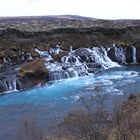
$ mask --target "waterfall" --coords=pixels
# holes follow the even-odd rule
[[[132,46],[131,48],[130,46],[128,51],[126,48],[118,47],[114,43],[113,46],[108,48],[102,47],[82,48],[76,49],[76,50],[71,47],[67,49],[69,51],[68,52],[61,50],[59,45],[55,47],[49,49],[49,53],[48,51],[42,51],[36,48],[35,47],[35,52],[37,52],[41,58],[45,59],[48,61],[44,61],[48,74],[46,77],[46,81],[52,81],[64,79],[77,77],[82,76],[89,76],[93,75],[100,70],[106,69],[114,67],[120,67],[119,63],[120,64],[122,64],[126,63],[126,56],[129,51],[130,57],[130,62],[132,62],[132,57],[133,59],[133,63],[135,64],[137,63],[136,52],[136,48]],[[8,77],[6,72],[5,75],[7,76],[6,78],[1,80],[0,83],[2,88],[0,89],[4,89],[7,91],[13,91],[20,90],[22,87],[16,78],[14,76],[14,80],[12,79],[8,70]],[[28,61],[33,59],[31,53],[29,52],[21,52],[19,56],[20,60]],[[3,58],[4,65],[5,64],[11,64],[11,59],[7,56]],[[57,60],[58,59],[54,59],[55,61],[49,61],[52,60],[54,55],[55,55],[59,58],[58,62],[56,62]],[[13,76],[17,71],[13,73],[11,73]],[[65,53],[59,53],[60,51]],[[10,65],[6,65],[4,66],[8,66]]]
[[[114,44],[113,42],[112,47],[115,48],[116,46],[115,42]]]
[[[57,80],[71,78],[80,76],[79,75],[78,68],[74,67],[75,66],[65,65],[65,63],[62,67],[59,63],[54,64],[52,63],[48,63],[47,68],[49,71],[49,81],[52,81]],[[81,70],[80,67],[79,69]]]
[[[13,91],[17,91],[16,82],[17,82],[15,78],[14,80],[3,81],[4,85],[6,91],[10,92]]]
[[[63,71],[55,71],[53,72],[49,72],[49,81],[53,81],[58,80],[65,79],[69,78],[69,74]]]
[[[31,54],[32,53],[27,52],[26,56],[27,54],[27,61],[29,61],[33,60],[33,58]]]
[[[4,57],[3,60],[4,64],[11,64],[11,59],[8,57]]]
[[[125,52],[123,48],[119,47],[115,47],[115,55],[118,60],[120,60],[121,65],[122,64],[127,62],[126,61]]]
[[[78,71],[77,71],[72,67],[71,67],[67,69],[67,71],[69,75],[70,78],[77,77],[78,77]]]
[[[108,57],[107,53],[107,49],[106,49],[102,47],[101,48],[95,47],[91,48],[93,49],[87,48],[81,48],[76,50],[72,50],[72,47],[70,47],[70,51],[68,55],[62,57],[60,63],[56,63],[46,62],[45,64],[49,72],[49,81],[64,79],[69,78],[77,77],[81,76],[92,75],[98,71],[100,68],[105,69],[113,67],[118,67],[119,65],[115,62],[114,62]]]
[[[119,67],[119,65],[115,62],[114,62],[108,57],[106,49],[102,47],[101,48],[95,47],[91,49],[87,49],[91,54],[91,55],[95,61],[96,64],[100,64],[104,69],[115,67]]]
[[[39,55],[47,60],[45,63],[47,70],[48,68],[49,76],[49,81],[64,79],[69,78],[77,77],[81,76],[92,75],[101,69],[106,69],[114,67],[119,67],[120,65],[116,62],[112,61],[108,55],[108,51],[112,50],[111,49],[111,48],[98,47],[88,48],[81,48],[74,50],[71,45],[68,54],[69,55],[62,56],[61,61],[59,62],[51,62],[50,60],[54,59],[53,58],[53,54],[55,54],[59,55],[59,51],[64,51],[59,48],[61,47],[57,45],[56,47],[52,48],[49,49],[49,53],[46,51],[41,51],[36,48],[35,49],[35,50]],[[125,63],[126,61],[124,48],[118,48],[114,43],[112,48],[113,48],[115,52],[115,57],[121,59],[121,63]],[[52,57],[51,55],[52,53]]]
[[[58,45],[55,46],[57,47],[51,48],[49,50],[50,54],[58,54],[62,51],[60,46]]]
[[[9,90],[8,85],[6,81],[2,82],[4,83],[5,90],[8,91]]]
[[[73,49],[72,45],[71,47],[70,45],[70,53],[72,53]]]
[[[120,50],[122,58],[122,63],[126,63],[126,57],[125,50],[122,48],[120,48]]]
[[[61,47],[57,45],[54,47],[49,49],[49,53],[48,51],[43,51],[36,48],[35,47],[35,52],[37,52],[41,58],[45,59],[47,61],[44,61],[48,74],[46,81],[52,81],[77,77],[82,76],[92,76],[97,72],[100,70],[106,69],[114,67],[118,67],[121,65],[119,65],[116,60],[115,62],[111,60],[108,54],[108,50],[109,51],[114,55],[114,54],[111,49],[113,48],[113,52],[115,52],[115,57],[116,57],[120,58],[122,63],[126,62],[125,57],[125,52],[123,48],[116,47],[115,44],[111,48],[99,47],[85,48],[73,49],[72,46],[68,49],[68,52],[64,53],[59,53],[64,51],[59,48]],[[10,76],[8,79],[2,81],[2,85],[6,91],[14,91],[22,89],[21,85],[19,84],[15,77],[14,81]],[[20,57],[23,61],[29,61],[33,59],[31,53],[29,52],[21,52]],[[53,60],[53,55],[59,55],[57,56],[61,58],[61,61],[59,58],[59,62],[54,62],[50,60]],[[136,48],[133,47],[133,62],[137,63],[136,62]],[[10,63],[11,63],[11,61],[9,57],[4,57],[3,60],[5,64]]]
[[[7,62],[7,61],[5,57],[3,59],[5,65]]]
[[[79,60],[79,57],[77,57],[71,54],[72,55],[65,56],[61,58],[61,62],[63,63],[72,64],[78,65],[81,64]]]
[[[79,77],[78,72],[76,71],[72,68],[71,70],[65,71],[64,70],[60,71],[49,72],[49,81],[53,81],[57,80],[66,79],[70,78]]]
[[[25,53],[25,52],[22,51],[21,54],[21,61],[25,62],[23,61],[29,61],[33,60],[33,58],[30,52]],[[18,61],[20,61],[20,58],[18,58]]]
[[[46,51],[40,51],[39,49],[35,48],[35,52],[37,52],[40,56],[41,57],[45,58],[46,62],[47,61],[53,60],[52,56]]]
[[[133,51],[133,64],[136,64],[137,63],[136,54],[136,49],[133,45],[132,49]]]
[[[11,82],[12,84],[12,89],[13,91],[17,91],[16,82],[17,82],[16,79]]]

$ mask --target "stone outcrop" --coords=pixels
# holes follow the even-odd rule
[[[1,80],[0,82],[0,93],[4,92],[6,88],[3,82]]]
[[[21,84],[23,89],[26,89],[28,86],[28,88],[32,86],[34,86],[38,84],[42,84],[48,81],[48,70],[46,68],[42,59],[35,59],[34,61],[30,62],[21,68],[17,74],[18,80],[19,80]]]

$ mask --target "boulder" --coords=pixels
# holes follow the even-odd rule
[[[94,61],[91,56],[91,53],[85,48],[79,48],[81,49],[77,49],[74,53],[75,55],[80,57],[81,58],[81,62],[85,62],[89,63],[90,62],[94,62]]]
[[[1,79],[0,82],[0,93],[7,91],[6,90],[6,88],[3,81]]]
[[[22,79],[27,79],[33,83],[35,84],[37,83],[45,80],[45,81],[47,80],[48,70],[47,70],[45,65],[42,59],[38,58],[33,61],[28,63],[21,68],[17,74],[17,76],[18,78],[24,80]]]

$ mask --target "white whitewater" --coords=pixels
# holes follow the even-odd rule
[[[73,67],[69,66],[66,65],[66,67],[64,71],[63,67],[65,67],[65,66],[58,63],[48,63],[47,62],[46,67],[49,71],[49,81],[53,81],[58,80],[72,78],[80,76],[78,75],[78,71]]]
[[[65,56],[61,58],[61,62],[63,63],[70,64],[81,65],[80,61],[79,61],[78,57],[77,57],[73,55],[67,55],[69,56]]]
[[[12,92],[17,91],[17,83],[16,85],[17,80],[15,79],[13,80],[5,81],[3,82],[5,86],[6,91],[8,92]]]
[[[56,46],[52,48],[52,46],[49,50],[50,54],[59,54],[61,51],[62,53],[61,46],[57,45]]]
[[[31,54],[32,53],[27,52],[27,60],[29,61],[33,60],[33,58]]]
[[[114,67],[119,67],[120,65],[110,59],[107,54],[107,49],[103,48],[104,47],[98,48],[100,47],[86,48],[74,50],[71,45],[69,52],[68,51],[68,55],[66,55],[61,58],[61,62],[51,62],[52,58],[51,54],[58,54],[62,51],[60,47],[60,46],[57,45],[56,47],[52,48],[50,48],[49,52],[45,51],[41,51],[36,48],[35,51],[42,57],[46,60],[47,60],[45,63],[47,70],[48,68],[49,74],[49,81],[51,81],[63,79],[72,78],[74,77],[94,75],[100,68],[105,69],[111,68]],[[82,54],[84,57],[81,56],[81,52]]]
[[[95,61],[95,63],[99,64],[105,69],[115,67],[120,67],[120,65],[118,63],[114,62],[108,57],[106,49],[102,47],[103,48],[93,47],[92,51],[91,49],[87,49],[91,54],[93,58]]]
[[[4,64],[11,64],[11,60],[8,56],[7,59],[5,56],[3,59]]]
[[[49,71],[49,79],[50,81],[54,80],[58,80],[63,79],[76,77],[83,76],[89,76],[94,75],[94,73],[100,68],[96,68],[96,64],[97,65],[101,66],[102,69],[105,69],[115,67],[120,67],[120,65],[115,62],[114,62],[109,58],[107,54],[107,50],[105,48],[101,47],[102,48],[94,47],[92,49],[88,48],[86,48],[74,50],[70,46],[70,51],[68,55],[62,57],[61,59],[61,63],[52,63],[50,62],[46,63],[46,66]],[[79,55],[82,53],[76,53],[79,51],[83,51],[84,59]]]
[[[132,49],[133,51],[133,63],[136,64],[137,63],[136,54],[136,49],[133,45]]]
[[[119,63],[123,64],[126,63],[126,57],[124,49],[121,47],[115,47],[115,54],[116,58],[120,59],[122,61]]]
[[[40,51],[39,49],[35,48],[35,52],[36,52],[41,56],[39,57],[44,57],[46,61],[48,61],[53,60],[52,56],[46,51]]]

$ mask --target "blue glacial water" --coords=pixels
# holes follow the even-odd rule
[[[35,114],[37,116],[41,126],[44,128],[48,128],[49,124],[53,124],[58,121],[58,119],[62,118],[71,110],[80,107],[79,101],[80,97],[90,95],[90,94],[94,95],[97,86],[98,87],[102,88],[101,93],[109,93],[112,99],[116,97],[126,98],[130,93],[135,93],[140,94],[140,66],[136,65],[134,66],[126,66],[114,68],[102,71],[98,73],[94,76],[83,77],[64,80],[54,82],[44,86],[24,91],[10,93],[0,97],[0,139],[9,140],[16,140],[17,132],[19,123],[21,118]]]

